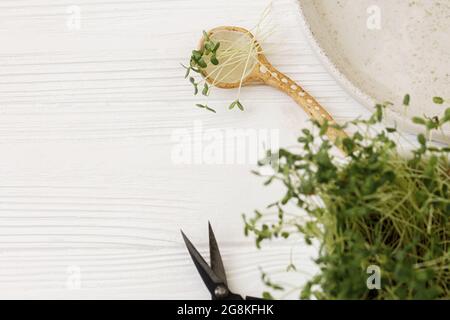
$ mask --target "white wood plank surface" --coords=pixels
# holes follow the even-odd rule
[[[256,249],[252,238],[244,238],[241,214],[266,205],[281,195],[282,187],[263,188],[262,180],[252,175],[253,165],[176,165],[171,159],[174,143],[170,136],[179,128],[192,129],[196,120],[208,129],[279,129],[281,146],[292,145],[308,118],[296,104],[281,93],[265,87],[245,88],[242,97],[247,109],[245,113],[226,110],[226,102],[233,100],[235,92],[216,91],[210,101],[219,110],[217,115],[197,109],[190,85],[183,78],[184,71],[178,64],[187,60],[203,29],[221,25],[237,25],[249,28],[256,24],[268,1],[252,0],[0,0],[0,298],[66,298],[209,299],[208,295],[190,260],[179,233],[181,227],[207,255],[207,220],[213,222],[222,250],[232,289],[243,294],[260,295],[264,288],[260,280],[259,266],[270,273],[281,271],[288,265],[291,252],[304,273],[274,276],[281,280],[300,283],[315,271],[310,256],[315,252],[299,239],[269,243],[261,250]],[[272,19],[280,36],[270,44],[269,57],[275,65],[298,81],[322,102],[339,121],[368,112],[344,92],[324,69],[309,47],[300,29],[295,0],[275,0]],[[67,27],[72,16],[67,9],[74,5],[81,9],[79,30]],[[70,285],[75,278],[79,285]]]

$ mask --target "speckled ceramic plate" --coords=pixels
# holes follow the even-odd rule
[[[420,129],[409,120],[414,116],[441,116],[445,109],[449,107],[450,91],[450,0],[444,0],[311,0],[299,0],[304,27],[313,47],[329,70],[349,92],[366,106],[372,109],[376,102],[390,101],[394,103],[389,114],[389,120],[395,121],[401,129],[411,132],[416,132]],[[448,143],[450,131],[448,126],[436,139]],[[411,103],[406,112],[402,101],[406,93],[411,95]],[[442,105],[432,103],[435,96],[443,97],[447,102]]]

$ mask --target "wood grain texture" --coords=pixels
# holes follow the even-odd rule
[[[192,129],[194,121],[201,121],[205,129],[278,129],[282,146],[292,145],[309,118],[286,95],[266,87],[250,87],[243,90],[242,99],[247,108],[246,112],[227,111],[225,107],[234,95],[228,91],[216,91],[210,101],[219,110],[217,115],[194,108],[197,99],[193,97],[191,87],[184,81],[179,63],[185,61],[203,29],[225,24],[252,27],[268,2],[259,0],[153,0],[127,1],[87,0],[73,1],[51,0],[3,0],[0,4],[0,180],[0,298],[209,298],[188,256],[179,233],[181,227],[206,255],[207,249],[207,221],[211,220],[221,246],[232,289],[243,294],[260,295],[263,289],[258,266],[269,272],[282,271],[289,262],[291,249],[304,274],[274,275],[281,280],[300,283],[315,271],[310,257],[315,251],[303,245],[300,239],[272,243],[257,251],[252,240],[244,237],[241,213],[263,207],[281,195],[282,187],[263,188],[261,180],[250,174],[253,165],[175,165],[171,159],[173,147],[172,133],[179,128]],[[267,55],[274,65],[305,87],[339,121],[368,113],[341,89],[322,67],[301,33],[294,0],[274,1],[274,21],[280,25],[280,40],[266,45],[277,48]],[[81,30],[69,30],[67,7],[77,4],[81,10]],[[81,286],[80,290],[69,290],[67,283],[74,268],[80,272]]]

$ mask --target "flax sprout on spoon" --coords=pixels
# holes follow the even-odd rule
[[[263,53],[262,48],[255,39],[257,38],[263,41],[272,35],[274,31],[274,26],[268,26],[268,20],[271,4],[265,10],[256,27],[251,30],[255,33],[255,37],[248,31],[242,28],[234,27],[221,27],[212,29],[208,32],[204,31],[198,49],[192,51],[192,55],[188,66],[183,66],[186,70],[185,78],[189,80],[193,86],[195,95],[201,94],[208,98],[214,87],[227,89],[238,88],[237,98],[230,104],[229,109],[237,108],[243,111],[244,108],[240,100],[241,87],[246,84],[244,82],[256,65],[261,64],[257,55]],[[216,112],[206,104],[197,104],[197,107],[203,108],[209,111]]]
[[[239,98],[242,87],[254,84],[263,84],[272,86],[284,92],[293,98],[296,103],[315,121],[326,126],[326,133],[330,140],[339,146],[343,138],[348,137],[345,133],[336,123],[330,114],[309,94],[298,84],[287,76],[275,69],[267,59],[258,39],[264,40],[272,31],[263,33],[261,26],[268,14],[268,9],[255,29],[255,34],[241,27],[227,26],[218,27],[204,33],[198,49],[193,51],[189,65],[186,69],[186,76],[194,87],[194,94],[197,95],[201,91],[204,96],[208,97],[213,87],[225,89],[238,88],[237,98],[229,105],[229,109],[237,108],[243,111],[244,107]],[[206,104],[197,104],[198,107],[214,112],[216,111]]]

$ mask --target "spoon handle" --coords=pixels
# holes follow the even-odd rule
[[[336,122],[330,114],[319,104],[315,98],[305,91],[302,87],[287,76],[277,70],[265,59],[264,59],[258,69],[258,78],[266,84],[274,87],[286,93],[294,99],[312,119],[313,119],[322,124],[326,119],[330,125],[336,124]],[[347,137],[346,133],[342,130],[335,129],[330,126],[327,132],[327,135],[333,143],[336,143],[338,138],[344,139],[343,138]]]

